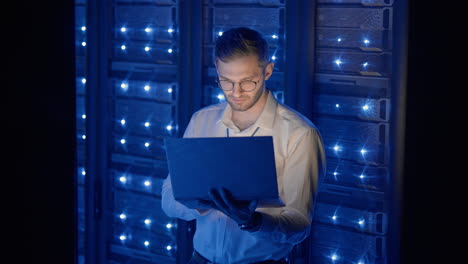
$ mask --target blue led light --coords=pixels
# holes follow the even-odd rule
[[[86,171],[84,169],[82,172],[83,177],[84,176],[86,175]]]
[[[341,106],[338,104],[336,104],[335,107],[338,108]]]
[[[150,145],[150,143],[149,142],[145,142],[145,144],[144,144],[147,149]]]
[[[125,176],[121,176],[119,179],[120,182],[122,183],[126,183],[127,179]]]
[[[364,179],[365,177],[366,176],[362,174],[358,177],[361,179]]]
[[[332,261],[334,261],[338,259],[339,258],[338,255],[334,254],[333,253],[330,257]]]
[[[360,150],[360,152],[363,156],[364,155],[367,153],[367,150],[363,148],[363,149]]]
[[[82,78],[81,80],[82,84],[85,84],[86,82],[86,78]]]
[[[166,224],[166,228],[169,229],[173,227],[171,223],[167,223],[169,224]]]
[[[128,89],[128,84],[124,82],[122,82],[120,86],[121,88],[125,90]]]
[[[86,42],[82,42],[81,44],[84,48],[86,46]]]
[[[361,218],[358,222],[358,224],[362,227],[365,223],[366,222],[362,219]]]
[[[86,31],[86,27],[84,26],[82,26],[81,29],[81,31]]]
[[[168,49],[167,51],[168,53],[172,53],[174,51],[172,49]]]
[[[220,36],[224,35],[223,34],[223,31],[219,31],[218,34]]]
[[[123,213],[119,215],[119,218],[123,220],[124,220],[128,217]]]
[[[368,66],[368,62],[366,62],[362,64],[363,67],[367,67]]]
[[[338,145],[336,145],[333,147],[334,151],[340,151],[341,149],[342,148]]]
[[[122,32],[126,32],[127,31],[126,27],[121,27],[120,30]]]
[[[337,220],[337,216],[335,215],[333,215],[332,218],[333,221],[336,221]]]
[[[217,97],[219,100],[224,100],[225,98],[223,94],[218,94]]]
[[[166,250],[170,251],[172,248],[169,244],[166,248]]]
[[[369,110],[369,105],[365,104],[367,105],[362,106],[362,109],[365,111]]]
[[[340,174],[336,171],[334,171],[333,174],[335,180],[339,180],[337,178],[337,175]]]
[[[151,220],[148,218],[144,220],[144,222],[146,225],[150,225],[151,224]]]
[[[147,180],[145,182],[144,180],[144,185],[148,187],[149,186],[151,185],[151,181]]]
[[[367,38],[363,40],[363,43],[367,45],[371,42],[369,41]]]
[[[121,47],[121,50],[126,50],[126,45],[121,45],[120,49]]]
[[[121,139],[120,142],[121,144],[125,144],[126,142],[126,140],[125,139]]]
[[[339,66],[343,63],[342,62],[340,59],[336,59],[335,62],[336,65]]]
[[[340,36],[338,39],[337,37],[337,42],[341,42],[342,40],[342,38]]]
[[[172,130],[172,126],[170,125],[169,125],[165,128],[169,131]]]
[[[82,135],[82,139],[85,140],[86,139],[86,135]]]
[[[149,27],[146,27],[145,30],[145,32],[149,33],[153,30]]]
[[[356,264],[365,264],[364,261],[358,261],[358,263]]]
[[[172,88],[168,88],[168,91],[167,89],[168,93],[172,93],[173,89],[172,91]]]
[[[123,241],[127,239],[128,238],[124,235],[120,235],[119,238],[122,242]]]
[[[273,61],[276,60],[276,56],[273,55],[271,58]]]
[[[126,120],[125,119],[121,119],[123,120],[120,120],[121,125],[125,125],[126,124]]]
[[[82,117],[82,119],[86,119],[86,115],[84,114],[80,117]]]
[[[170,28],[166,31],[169,33],[173,33],[174,31],[174,29]]]
[[[151,88],[149,85],[145,85],[144,88],[144,90],[148,92]]]
[[[144,244],[146,247],[149,246],[150,242],[149,244],[149,241],[145,240],[147,241],[144,241]]]
[[[149,127],[150,125],[150,123],[149,122],[145,122],[144,125],[145,127]]]
[[[275,34],[273,34],[272,37],[274,39],[278,39],[278,36]]]
[[[150,51],[150,47],[149,46],[145,46],[144,50],[147,52]]]

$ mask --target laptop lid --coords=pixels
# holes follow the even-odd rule
[[[191,208],[207,208],[196,200],[209,200],[209,189],[223,187],[229,190],[235,199],[244,201],[259,200],[258,207],[280,207],[284,205],[279,196],[274,155],[273,140],[272,136],[260,136],[256,137],[232,137],[174,138],[166,137],[164,140],[174,196],[176,200]]]

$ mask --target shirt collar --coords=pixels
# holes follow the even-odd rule
[[[267,101],[264,108],[259,116],[253,126],[260,127],[267,129],[272,130],[276,113],[277,106],[278,102],[270,90],[266,89],[267,94],[268,92]],[[232,109],[229,103],[226,101],[226,106],[223,112],[221,119],[218,120],[217,123],[222,122],[225,126],[234,130],[239,130],[231,119],[232,115]]]

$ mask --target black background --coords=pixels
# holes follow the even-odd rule
[[[13,13],[13,18],[7,18],[1,41],[7,46],[1,51],[8,59],[3,61],[3,78],[7,79],[6,95],[2,101],[2,120],[8,119],[1,126],[12,135],[4,138],[9,149],[3,152],[7,157],[3,178],[13,182],[2,184],[5,196],[2,202],[6,217],[15,227],[3,226],[13,236],[5,242],[18,251],[11,263],[73,263],[76,237],[74,211],[75,108],[74,37],[74,2],[67,0],[55,1],[19,1],[14,8],[2,6],[3,16]],[[402,263],[449,263],[450,258],[463,259],[464,252],[456,250],[458,232],[465,224],[463,215],[466,208],[455,203],[464,201],[453,194],[461,193],[454,187],[463,186],[466,175],[463,162],[455,161],[456,156],[463,158],[465,151],[462,145],[465,135],[457,135],[466,119],[456,116],[464,104],[458,102],[467,85],[463,83],[464,75],[455,71],[466,66],[459,56],[463,54],[463,35],[466,30],[455,28],[465,16],[457,14],[453,11],[461,8],[438,1],[410,1],[409,8],[408,70],[407,77],[406,144],[403,193],[402,242]]]

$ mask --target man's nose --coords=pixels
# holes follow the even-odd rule
[[[242,92],[241,88],[240,83],[234,83],[234,85],[232,91],[232,95],[235,97],[237,97],[242,94]]]

